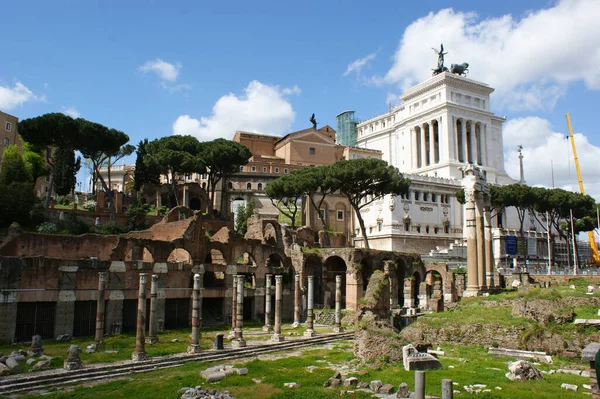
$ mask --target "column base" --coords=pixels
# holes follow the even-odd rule
[[[187,349],[187,353],[190,354],[194,354],[201,353],[202,350],[199,344],[190,344]]]
[[[149,358],[148,354],[145,352],[133,352],[132,355],[132,360],[135,361],[141,361],[148,360]]]
[[[334,326],[333,328],[333,332],[338,333],[340,333],[344,332],[344,328],[341,326]]]
[[[303,336],[306,337],[311,338],[315,336],[316,336],[316,331],[315,333],[314,329],[308,329],[304,332]]]
[[[226,338],[231,340],[235,338],[235,331],[231,330],[227,336],[228,337]]]
[[[94,353],[104,349],[104,342],[102,341],[94,341],[94,342],[87,346],[86,349],[86,353]]]
[[[263,326],[262,330],[265,332],[269,332],[273,331],[273,326],[269,325],[270,326],[264,325],[266,326]]]
[[[44,352],[43,348],[39,347],[40,348],[30,348],[27,350],[27,354],[30,356],[34,357],[38,357],[44,354]]]
[[[81,361],[71,361],[65,360],[63,366],[64,369],[67,370],[75,370],[82,369],[83,367]]]
[[[467,288],[463,293],[463,297],[475,297],[480,295],[481,293],[479,289],[477,288]]]
[[[278,333],[274,333],[269,341],[279,343],[277,342],[282,342],[284,341],[284,337],[282,334]]]
[[[155,337],[146,337],[145,340],[146,343],[152,345],[157,344],[159,340],[158,337],[154,336]]]
[[[247,346],[246,343],[246,341],[242,338],[236,338],[232,340],[232,348],[242,348]]]
[[[296,321],[293,323],[292,322],[292,327],[295,328],[299,327],[300,323]]]

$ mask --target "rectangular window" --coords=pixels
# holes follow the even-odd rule
[[[256,167],[254,166],[251,167],[252,172],[256,172]]]
[[[275,173],[279,173],[279,169],[277,166],[275,169]]]
[[[351,159],[356,159],[357,157],[357,155],[356,154],[352,154],[351,157]]]
[[[9,144],[9,138],[7,138],[5,137],[3,141],[3,145],[6,146],[10,145]]]
[[[344,211],[342,210],[338,210],[337,213],[337,220],[339,221],[343,221],[344,219]]]
[[[316,151],[314,147],[310,147],[309,150],[309,155],[315,155]]]
[[[11,124],[10,122],[6,122],[5,129],[7,131],[11,131]]]
[[[240,171],[244,171],[245,167],[244,169],[244,166],[240,166]]]
[[[284,174],[288,174],[288,170],[286,167],[284,170]]]
[[[263,167],[263,173],[267,173],[267,167]]]

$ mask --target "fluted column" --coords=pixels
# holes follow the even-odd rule
[[[271,274],[266,274],[265,277],[265,324],[262,330],[268,332],[273,330],[271,323],[271,284]]]
[[[157,324],[157,291],[158,275],[154,274],[151,277],[151,285],[150,314],[149,333],[145,343],[154,344],[158,342],[158,338],[156,334]]]
[[[307,328],[303,335],[306,337],[314,337],[315,335],[314,327],[313,322],[314,291],[314,276],[307,276],[308,282],[307,314],[306,325]]]
[[[98,272],[98,291],[97,308],[96,319],[95,340],[94,342],[96,346],[103,345],[103,338],[105,330],[105,294],[106,278],[107,272]]]
[[[284,339],[281,333],[281,323],[282,301],[282,275],[275,275],[276,282],[275,291],[275,321],[274,332],[271,338],[271,341],[276,342],[282,342]]]
[[[489,163],[487,155],[487,145],[488,141],[487,128],[487,124],[482,124],[481,127],[480,133],[482,152],[482,163],[485,167],[489,165]]]
[[[140,361],[148,359],[148,355],[145,350],[145,335],[146,313],[146,296],[147,274],[142,272],[139,276],[138,307],[137,315],[136,338],[136,344],[135,351],[132,355],[132,359],[135,361]]]
[[[333,331],[339,333],[343,331],[341,323],[341,303],[342,297],[341,288],[342,276],[337,274],[336,279],[336,284],[335,307],[335,323]]]
[[[419,158],[417,132],[415,128],[413,126],[410,130],[412,157],[412,168],[414,168],[415,169],[419,167],[419,163],[418,156]]]
[[[201,312],[200,301],[200,274],[194,274],[194,279],[192,297],[192,321],[191,342],[188,348],[187,353],[199,353],[201,349],[199,341],[200,339],[200,321],[201,317],[200,312]]]
[[[477,248],[477,267],[478,283],[478,287],[480,291],[485,288],[486,284],[485,283],[486,274],[485,261],[485,246],[484,237],[483,214],[483,206],[481,198],[481,193],[476,198],[475,206],[476,218],[476,226]]]
[[[441,121],[442,117],[439,117],[436,121],[435,125],[433,125],[434,127],[434,163],[436,164],[440,163],[441,159],[440,145],[442,141],[441,126],[442,126]],[[437,131],[437,140],[435,140],[436,134],[435,134]]]
[[[484,208],[484,226],[485,248],[485,265],[486,285],[488,289],[495,288],[494,280],[493,276],[494,272],[494,259],[492,249],[492,231],[491,214],[492,208],[487,204]]]
[[[475,126],[476,126],[474,121],[469,121],[470,127],[470,161],[475,165],[477,165],[477,142],[476,131]]]
[[[465,234],[467,242],[467,285],[466,296],[476,296],[479,292],[477,256],[477,241],[475,199],[475,192],[465,192],[465,200],[466,198],[465,209],[466,219]]]
[[[231,328],[230,332],[228,336],[229,339],[233,339],[235,337],[235,333],[237,313],[237,275],[232,275],[232,297],[231,320]]]
[[[295,274],[295,279],[294,277],[295,282],[294,293],[294,319],[293,326],[294,328],[299,326],[300,322],[300,313],[301,309],[300,300],[301,299],[300,292],[301,288],[300,287],[300,276],[299,274]]]
[[[429,146],[427,150],[428,156],[427,160],[427,164],[428,166],[434,164],[434,141],[433,126],[432,122],[427,122],[423,125],[427,126],[427,134],[428,138]]]
[[[244,276],[240,275],[236,276],[237,284],[236,322],[235,331],[235,337],[232,341],[232,346],[235,348],[245,347],[246,343],[243,337],[243,315],[244,285]]]
[[[462,158],[462,162],[468,163],[468,144],[467,140],[466,127],[467,121],[463,118],[460,119],[461,123],[461,128],[462,146],[461,144],[463,156]]]
[[[421,158],[420,167],[422,168],[426,166],[427,164],[427,159],[426,140],[425,133],[424,124],[419,127],[420,128],[420,132],[421,152]]]

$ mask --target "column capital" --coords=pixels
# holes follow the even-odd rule
[[[159,275],[157,274],[152,274],[151,278],[153,283],[157,281],[158,281]]]
[[[147,281],[147,273],[140,273],[139,275],[139,279],[140,283],[146,283]]]
[[[281,283],[282,281],[282,277],[284,276],[280,275],[275,275],[276,283]]]

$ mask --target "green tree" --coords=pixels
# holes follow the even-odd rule
[[[236,211],[235,224],[235,232],[243,236],[247,233],[247,222],[249,218],[253,215],[254,211],[254,205],[251,198],[245,207],[244,205],[238,207]]]
[[[189,136],[173,135],[154,140],[148,144],[146,148],[148,154],[144,156],[144,162],[151,171],[160,171],[169,186],[170,196],[170,204],[171,208],[180,205],[179,198],[177,194],[177,183],[188,173],[204,173],[206,170],[204,163],[200,155],[200,143],[194,136]]]
[[[265,188],[265,192],[269,197],[273,205],[284,215],[291,220],[292,227],[296,227],[296,219],[301,208],[298,203],[304,196],[305,190],[302,179],[295,178],[298,171],[293,171],[291,174],[285,175],[267,184]]]
[[[160,177],[159,179],[160,171],[158,170],[151,170],[148,166],[144,160],[144,158],[147,154],[147,149],[149,142],[147,138],[140,141],[137,147],[136,154],[137,155],[136,160],[134,174],[134,191],[140,191],[144,183],[155,184],[160,184]]]
[[[49,175],[51,171],[45,160],[45,149],[36,147],[30,143],[25,142],[23,152],[23,158],[30,173],[32,177],[32,180],[34,185],[38,178]]]
[[[204,165],[208,178],[208,183],[207,190],[209,195],[208,210],[209,215],[213,215],[214,200],[216,187],[221,180],[229,177],[240,170],[240,166],[247,164],[252,155],[249,149],[245,146],[239,143],[221,138],[212,141],[200,143],[200,155]],[[222,204],[218,204],[220,209],[222,209]]]
[[[16,222],[22,224],[26,224],[30,219],[30,212],[36,202],[36,198],[33,191],[32,180],[32,176],[21,153],[16,145],[11,145],[5,149],[1,167],[0,168],[0,225],[7,225]]]
[[[81,157],[75,157],[75,150],[63,147],[59,147],[55,152],[53,158],[55,172],[54,173],[53,188],[57,195],[64,196],[69,194],[74,190],[76,183],[76,176],[81,166]]]
[[[147,204],[142,204],[139,200],[135,199],[129,206],[127,210],[127,230],[142,230],[147,228],[146,217],[151,207]]]
[[[331,181],[331,190],[337,191],[346,196],[356,215],[365,241],[365,247],[370,249],[363,219],[360,210],[375,201],[380,199],[389,194],[393,195],[408,194],[410,183],[408,179],[404,178],[397,168],[388,165],[386,161],[370,158],[363,158],[359,159],[339,161],[329,167],[329,177]]]
[[[9,145],[5,150],[3,155],[2,166],[0,170],[0,182],[8,185],[15,182],[18,183],[30,183],[32,179],[31,173],[17,145]]]

